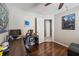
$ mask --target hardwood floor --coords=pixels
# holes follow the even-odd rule
[[[32,55],[37,56],[35,55],[42,56],[49,56],[53,55],[53,51],[55,51],[53,49],[54,45],[51,41],[50,43],[44,42],[45,43],[42,43],[38,46],[34,46],[32,51]]]
[[[61,45],[54,42],[46,42],[39,44],[39,46],[37,45],[38,46],[33,46],[32,50],[32,54],[30,55],[35,56],[67,56],[67,48]]]
[[[61,45],[54,42],[54,53],[53,51],[54,55],[55,56],[67,56],[67,47],[65,47]]]
[[[43,43],[42,43],[38,45],[33,46],[32,49],[31,55],[34,56],[67,56],[67,48],[57,43],[53,42],[45,42]],[[16,53],[20,52],[19,51],[18,49]],[[16,42],[16,44],[17,44],[17,43]],[[12,53],[13,53],[13,52],[12,51]],[[7,56],[8,56],[8,55],[7,54]]]

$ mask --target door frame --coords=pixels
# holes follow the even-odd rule
[[[35,17],[35,32],[37,35],[37,17]]]
[[[52,19],[45,19],[44,22],[44,39],[46,36],[46,21],[49,21],[50,23],[50,37],[52,37]]]

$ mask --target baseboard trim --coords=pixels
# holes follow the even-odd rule
[[[55,42],[63,46],[68,47],[68,45],[61,43],[57,41],[52,41],[50,42]],[[40,42],[39,43],[39,44],[44,42],[46,41],[42,41]]]
[[[45,41],[40,41],[39,44],[44,42]]]
[[[55,41],[53,41],[63,46],[68,47],[68,45]]]
[[[52,41],[43,41],[39,42],[39,44],[46,42],[54,42]]]

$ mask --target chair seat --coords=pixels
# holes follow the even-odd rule
[[[79,44],[73,43],[71,43],[70,47],[69,45],[69,50],[70,50],[78,54],[79,54]]]

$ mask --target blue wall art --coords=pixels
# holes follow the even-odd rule
[[[27,27],[31,26],[30,25],[30,21],[29,20],[25,20],[24,22],[24,26]]]
[[[7,31],[8,29],[9,18],[8,17],[8,10],[7,6],[3,3],[0,3],[0,33],[3,33]]]
[[[67,30],[75,30],[75,13],[67,15],[66,15],[62,17],[62,29]]]

